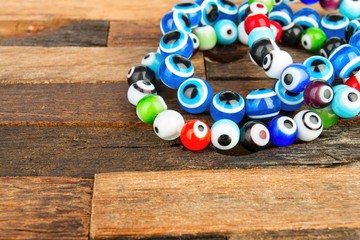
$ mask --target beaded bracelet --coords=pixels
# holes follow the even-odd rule
[[[312,141],[320,135],[323,129],[333,126],[339,118],[351,118],[357,116],[360,112],[360,6],[357,0],[345,0],[341,2],[333,0],[320,0],[320,5],[327,10],[333,10],[340,7],[340,13],[328,14],[321,18],[317,12],[310,8],[304,8],[293,14],[292,9],[280,0],[250,0],[237,7],[233,2],[226,0],[197,0],[178,4],[161,19],[160,27],[163,34],[157,52],[150,53],[143,58],[140,65],[132,67],[128,73],[128,101],[135,106],[138,118],[145,123],[153,124],[154,131],[163,140],[173,140],[179,137],[182,144],[189,150],[198,151],[207,147],[211,143],[218,150],[229,150],[240,144],[250,151],[259,151],[272,145],[281,147],[290,145],[297,139],[304,141]],[[206,80],[194,77],[194,67],[190,59],[198,50],[211,50],[216,44],[231,45],[238,40],[249,47],[249,56],[252,62],[263,69],[268,77],[277,80],[272,89],[261,88],[249,92],[245,99],[235,91],[224,90],[214,94],[210,84]],[[210,128],[205,122],[197,119],[186,122],[179,112],[167,109],[167,105],[161,96],[157,95],[154,84],[160,81],[168,87],[177,90],[177,99],[182,110],[192,114],[200,114],[209,111],[214,122]],[[280,49],[277,41],[289,46],[296,46],[301,43],[302,47],[309,52],[317,54],[307,59],[302,63],[294,63],[289,53]],[[299,111],[294,118],[279,116],[280,112],[292,112],[300,109],[305,102],[311,109]],[[332,86],[335,77],[343,79],[345,84]],[[313,4],[318,0],[301,0],[306,4]],[[251,120],[239,127],[245,116]]]

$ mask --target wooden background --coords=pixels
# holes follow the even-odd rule
[[[126,75],[131,66],[138,64],[146,53],[156,50],[160,36],[158,24],[160,19],[177,1],[150,0],[146,1],[86,0],[81,1],[59,0],[16,0],[2,2],[0,10],[0,233],[0,239],[86,239],[150,238],[255,239],[322,239],[360,239],[360,118],[339,121],[333,128],[325,130],[318,140],[308,143],[300,143],[284,148],[274,148],[251,154],[239,147],[229,152],[217,152],[210,147],[198,154],[183,149],[178,141],[164,142],[155,137],[151,126],[140,123],[126,97],[127,88]],[[261,70],[253,66],[249,59],[246,47],[238,44],[228,47],[219,47],[209,52],[197,54],[193,61],[196,69],[196,76],[208,79],[216,92],[226,88],[238,91],[244,96],[252,89],[272,86],[274,81],[267,78]],[[175,92],[160,86],[159,91],[171,109],[180,110],[175,100]],[[298,63],[310,56],[302,50],[286,48]],[[212,124],[207,113],[198,117]],[[184,113],[186,120],[195,117]]]

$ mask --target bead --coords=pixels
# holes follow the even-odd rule
[[[304,103],[303,92],[299,93],[292,93],[287,91],[282,85],[280,80],[278,80],[274,85],[273,89],[277,94],[280,100],[281,104],[280,108],[284,111],[290,112],[298,110],[303,104]]]
[[[263,61],[262,65],[266,75],[271,78],[279,79],[282,72],[287,66],[293,63],[293,61],[291,55],[285,51],[279,49],[275,49],[271,51],[270,52],[270,53],[266,55]]]
[[[301,0],[302,3],[309,5],[317,3],[319,0]]]
[[[299,1],[300,0],[284,0],[284,3],[288,5],[294,4],[295,3]]]
[[[255,14],[259,13],[261,14],[268,15],[268,11],[269,12],[267,7],[264,3],[258,2],[252,2],[246,9],[244,17],[244,20],[247,19],[245,18],[251,14]]]
[[[231,20],[231,21],[235,22],[237,18],[237,7],[232,1],[228,0],[217,0],[217,4],[219,11],[219,16],[218,20],[225,19]]]
[[[238,26],[238,38],[241,44],[242,43],[243,45],[247,45],[248,43],[248,35],[245,31],[244,21],[242,21]]]
[[[172,110],[165,110],[157,115],[154,121],[153,126],[154,132],[155,132],[157,136],[164,140],[168,141],[177,139],[180,135],[180,132],[182,128],[185,123],[184,119],[181,114],[176,111]]]
[[[314,140],[319,137],[322,132],[323,128],[322,120],[321,120],[320,116],[315,113],[315,112],[308,110],[302,110],[295,115],[294,120],[298,128],[297,138],[303,141],[310,141]]]
[[[200,42],[199,49],[200,50],[204,51],[205,50],[209,50],[215,47],[215,46],[217,42],[217,38],[216,33],[213,27],[208,25],[207,26],[203,26],[195,28],[193,31],[193,32],[198,38]]]
[[[237,124],[234,122],[230,120],[226,119],[222,119],[217,121],[212,125],[211,130],[211,141],[213,146],[218,149],[223,150],[229,150],[235,147],[238,143],[240,139],[240,130]]]
[[[195,34],[191,33],[189,33],[189,37],[191,38],[193,45],[193,50],[194,48],[193,52],[192,56],[193,56],[198,52],[200,44],[200,42],[198,38]]]
[[[360,30],[360,18],[356,19],[355,19],[351,21],[350,22],[349,24],[346,28],[345,33],[345,38],[346,42],[349,42],[351,36],[356,32]]]
[[[333,66],[335,71],[335,77],[346,78],[348,78],[353,74],[359,71],[360,67],[360,50],[359,50],[351,45],[347,44],[344,44],[334,50],[329,57],[329,59]]]
[[[358,18],[360,18],[360,5],[358,0],[342,0],[342,1],[339,8],[340,13],[347,17],[351,20]]]
[[[217,21],[214,27],[215,33],[216,31],[217,43],[224,45],[230,45],[236,41],[238,37],[238,30],[237,25],[232,21],[227,19],[224,19]]]
[[[248,34],[255,28],[260,27],[266,27],[270,28],[270,21],[268,17],[266,15],[262,14],[252,14],[248,16],[244,21],[245,32]]]
[[[172,54],[178,54],[183,56],[187,58],[189,58],[192,56],[194,49],[193,45],[192,40],[187,33],[181,30],[174,30],[176,31],[171,31],[167,33],[161,38],[159,46],[160,47],[160,51],[164,58]]]
[[[254,152],[259,151],[265,149],[269,146],[270,138],[270,134],[267,128],[262,122],[256,121],[250,121],[246,123],[245,123],[241,129],[240,137],[240,141],[244,148],[248,149],[250,151]]]
[[[344,84],[339,84],[335,86],[333,86],[334,94],[339,90],[345,88],[349,87],[348,86]]]
[[[183,2],[184,3],[179,3],[175,5],[174,4],[173,10],[176,10],[180,12],[185,13],[188,17],[190,21],[191,28],[195,28],[195,27],[199,26],[201,19],[202,14],[201,13],[201,9],[199,5],[195,3],[191,3]]]
[[[180,135],[180,140],[184,147],[192,151],[199,151],[205,149],[209,144],[211,140],[211,130],[208,125],[204,122],[200,120],[191,120],[184,124],[184,125],[181,130]]]
[[[306,59],[303,64],[306,66],[310,74],[310,80],[318,79],[322,79],[330,84],[334,81],[334,69],[330,61],[324,57],[318,56],[313,56]]]
[[[219,92],[215,95],[211,103],[210,108],[210,114],[214,121],[216,121],[222,119],[228,119],[234,121],[235,123],[239,123],[243,118],[245,113],[245,104],[243,99],[241,95],[236,92],[227,90]]]
[[[213,98],[213,91],[210,84],[206,81],[202,79],[198,78],[189,78],[180,85],[177,92],[177,97],[180,107],[187,112],[194,114],[198,114],[204,112],[208,109]]]
[[[345,39],[345,30],[349,23],[349,19],[345,16],[342,15],[338,13],[332,13],[324,16],[321,21],[321,28],[324,32],[326,34],[327,38],[334,37],[338,37],[342,39]]]
[[[271,51],[275,49],[279,49],[275,42],[270,39],[265,39],[262,39],[255,41],[250,49],[249,53],[251,61],[258,66],[260,66],[261,68],[264,59],[266,55],[270,53]]]
[[[332,11],[338,9],[342,0],[319,0],[320,4],[320,6],[324,9],[328,11]]]
[[[136,65],[138,66],[133,66],[129,71],[127,75],[127,79],[128,85],[130,85],[140,80],[146,80],[151,82],[155,82],[155,73],[148,67],[144,65]]]
[[[136,113],[138,117],[142,122],[152,124],[158,114],[165,110],[167,110],[167,106],[162,97],[158,95],[155,95],[151,94],[142,98],[138,103],[136,107]]]
[[[155,74],[155,76],[156,80],[160,80],[159,70],[162,62],[164,61],[164,58],[160,53],[152,52],[148,54],[142,59],[141,64],[146,66],[150,68]]]
[[[160,27],[162,34],[166,34],[168,32],[175,30],[182,30],[186,32],[191,32],[191,24],[190,20],[186,14],[175,10],[176,11],[171,11],[165,14],[163,18],[161,19],[160,23]]]
[[[293,93],[299,93],[303,91],[308,83],[310,82],[310,74],[306,66],[302,64],[297,63],[293,63],[285,68],[281,74],[280,78],[281,82],[281,83],[287,91],[289,91]]]
[[[274,118],[269,122],[268,128],[270,135],[270,140],[273,145],[281,147],[288,146],[292,144],[296,139],[297,133],[297,127],[295,121],[289,117],[285,116],[279,116]]]
[[[330,84],[323,80],[312,80],[306,87],[304,91],[304,99],[306,104],[311,107],[316,108],[323,108],[329,105],[333,99],[334,95],[334,92]]]
[[[274,7],[281,5],[283,2],[283,0],[274,0]]]
[[[194,67],[191,61],[184,57],[179,55],[169,55],[162,64],[160,68],[160,78],[163,83],[170,88],[177,89],[180,85],[183,82],[194,75]]]
[[[345,81],[345,85],[352,87],[358,90],[359,92],[360,90],[360,70],[357,74],[353,75]]]
[[[246,1],[244,2],[239,6],[237,16],[238,23],[240,23],[245,20],[246,16],[247,18],[247,14],[246,12],[249,6],[248,2]]]
[[[320,50],[320,55],[326,58],[328,58],[331,54],[333,50],[342,45],[345,44],[345,41],[342,39],[338,37],[332,37],[327,39]]]
[[[252,119],[261,120],[267,120],[272,118],[278,115],[280,111],[280,107],[281,102],[277,95],[273,90],[263,88],[261,89],[252,90],[246,97],[245,102],[245,107],[247,116]]]
[[[281,24],[275,21],[272,21],[271,19],[270,23],[270,27],[273,32],[275,36],[275,40],[276,42],[280,42],[280,41],[282,37],[282,32],[283,32]]]
[[[202,2],[200,6],[201,6],[202,17],[201,20],[201,24],[205,26],[208,25],[213,25],[218,19],[219,15],[219,11],[218,6],[216,0],[206,0]]]
[[[356,33],[352,35],[349,41],[349,44],[353,46],[354,47],[356,47],[360,52],[360,31],[357,31]]]
[[[293,12],[291,8],[287,5],[283,3],[279,5],[274,7],[272,11],[269,14],[269,19],[275,21],[279,23],[283,26],[287,26],[288,25],[292,22],[293,18]]]
[[[326,40],[326,36],[324,32],[319,28],[307,28],[303,33],[301,39],[301,43],[304,49],[311,53],[315,53],[319,51]]]
[[[131,85],[128,89],[127,94],[128,101],[133,105],[136,106],[141,99],[145,96],[151,94],[155,94],[157,93],[155,88],[153,84],[150,82],[146,80],[139,80]]]
[[[321,18],[320,14],[315,10],[311,8],[303,8],[299,10],[293,15],[293,22],[299,25],[305,30],[308,28],[312,28],[313,27],[317,28],[320,26]]]
[[[349,87],[345,85],[347,87],[344,87],[336,91],[334,95],[334,98],[331,105],[333,110],[335,114],[342,118],[350,118],[354,117],[360,113],[360,93],[354,88]]]
[[[318,109],[310,107],[309,109],[314,112],[318,114],[322,120],[324,129],[325,128],[329,128],[336,124],[339,118],[334,112],[331,107],[331,105],[321,109]]]
[[[253,3],[261,3],[265,5],[269,13],[270,12],[271,12],[274,6],[274,1],[272,0],[250,0],[247,2],[251,5]]]
[[[258,40],[265,39],[270,39],[274,41],[275,41],[275,36],[273,32],[270,28],[266,27],[258,27],[251,31],[251,32],[249,35],[248,41],[248,45],[251,50],[252,47],[254,42]]]
[[[302,27],[294,23],[290,23],[290,24],[283,27],[282,30],[282,35],[281,42],[286,45],[288,46],[292,46],[294,47],[300,44],[302,34],[304,31]]]

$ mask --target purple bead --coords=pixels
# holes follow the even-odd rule
[[[320,4],[322,8],[328,11],[333,10],[335,10],[339,8],[341,1],[342,0],[319,0]]]
[[[304,99],[306,104],[311,107],[319,109],[320,108],[324,108],[330,104],[334,96],[334,92],[333,89],[330,84],[323,80],[314,80],[309,83],[306,87],[304,91]]]

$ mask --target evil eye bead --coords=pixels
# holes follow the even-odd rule
[[[351,45],[347,44],[344,44],[334,50],[329,57],[329,59],[333,66],[335,71],[335,77],[339,77],[344,79],[347,78],[356,73],[360,70],[360,50],[359,50]]]
[[[154,131],[158,137],[164,140],[170,141],[176,139],[180,136],[180,132],[184,124],[185,124],[184,119],[181,114],[176,111],[172,110],[165,110],[157,115],[154,121],[153,126]]]
[[[323,125],[322,120],[319,115],[312,111],[308,110],[304,110],[299,112],[295,115],[294,120],[298,128],[297,137],[299,139],[302,141],[310,141],[314,140],[319,137],[322,132],[323,128]]]
[[[239,6],[237,15],[237,19],[239,23],[240,23],[245,20],[245,19],[247,16],[247,10],[249,6],[248,2],[246,1],[244,2]]]
[[[165,102],[161,96],[157,95],[150,94],[142,98],[138,103],[136,107],[136,113],[138,117],[142,122],[152,124],[154,121],[157,115],[163,111],[167,110],[167,106]]]
[[[178,55],[171,55],[167,57],[166,58],[165,60],[162,64],[160,68],[160,78],[163,83],[170,88],[177,89],[180,85],[182,83],[187,79],[193,76],[194,74],[194,69],[193,65],[190,60],[182,56]]]
[[[345,39],[345,31],[350,21],[347,17],[342,15],[343,14],[336,13],[332,13],[324,16],[321,21],[321,28],[325,33],[327,37],[327,38],[334,37],[338,37],[342,39]]]
[[[331,85],[334,80],[334,69],[330,61],[324,57],[318,56],[313,56],[306,59],[303,64],[305,65],[308,70],[310,74],[310,80],[319,79],[321,79],[325,81]]]
[[[293,93],[298,93],[303,91],[308,83],[310,82],[310,74],[307,68],[307,67],[302,64],[297,63],[293,63],[285,68],[281,75],[280,79],[282,84],[287,91],[289,91]]]
[[[339,8],[341,1],[342,0],[319,0],[320,6],[324,9],[328,11],[338,10],[337,9]]]
[[[198,114],[208,110],[210,104],[213,97],[213,91],[209,83],[203,79],[197,78],[189,78],[180,85],[177,92],[177,97],[180,107],[187,112],[194,114]]]
[[[204,50],[209,50],[215,47],[215,46],[217,42],[217,35],[215,29],[211,26],[207,25],[205,26],[201,26],[194,29],[193,32],[197,37],[199,41],[199,50],[206,51]]]
[[[251,50],[252,47],[254,42],[258,40],[265,39],[270,39],[274,41],[275,41],[275,37],[274,33],[270,28],[264,27],[261,27],[253,29],[249,35],[248,41],[248,45]]]
[[[259,151],[265,149],[269,146],[270,140],[270,134],[267,128],[262,122],[256,121],[250,121],[246,123],[245,123],[241,129],[240,137],[240,141],[244,148],[248,149],[250,151],[254,152]]]
[[[326,58],[330,58],[329,57],[334,49],[335,50],[338,47],[346,43],[344,40],[338,37],[332,37],[327,39],[320,50],[320,55]]]
[[[285,51],[279,49],[275,49],[271,51],[270,52],[270,53],[266,55],[263,61],[262,65],[266,75],[271,78],[279,79],[283,70],[288,66],[293,63],[293,61],[291,55]]]
[[[360,51],[360,31],[357,31],[356,33],[352,35],[349,41],[349,44],[356,48]]]
[[[268,128],[270,135],[270,140],[273,145],[281,147],[288,146],[292,144],[296,139],[297,133],[297,126],[294,120],[289,117],[285,116],[278,116],[271,120],[268,126]]]
[[[288,46],[292,46],[294,47],[300,44],[301,40],[302,33],[304,32],[303,28],[300,25],[296,24],[294,22],[282,27],[282,33],[281,42],[286,45]]]
[[[315,10],[311,8],[302,8],[295,13],[293,17],[293,22],[301,26],[304,30],[308,28],[313,28],[311,27],[317,28],[320,26],[321,18],[320,14]]]
[[[280,108],[284,111],[290,112],[298,110],[303,104],[304,102],[303,92],[297,93],[292,93],[286,90],[282,85],[280,80],[278,80],[274,85],[273,89],[279,97],[281,104]]]
[[[279,23],[283,26],[286,26],[290,24],[293,20],[293,12],[291,8],[286,4],[283,3],[279,5],[274,7],[272,11],[269,14],[269,19],[275,21]]]
[[[180,140],[184,147],[192,151],[199,151],[205,149],[209,144],[211,140],[211,130],[208,125],[204,122],[200,120],[191,120],[186,123],[183,126],[180,133]]]
[[[202,13],[201,24],[205,26],[208,25],[213,25],[218,20],[219,16],[219,9],[216,0],[206,0],[201,3],[201,11]]]
[[[336,123],[339,119],[339,116],[336,115],[332,109],[331,105],[328,105],[327,107],[319,109],[313,108],[311,107],[308,109],[318,114],[322,120],[324,129],[325,128],[329,128],[336,124]]]
[[[276,43],[272,40],[268,38],[264,38],[266,39],[260,39],[255,41],[252,45],[250,49],[249,54],[251,61],[256,65],[261,67],[264,59],[271,51],[275,49],[279,49],[279,48]],[[253,33],[255,31],[254,29]]]
[[[360,91],[360,71],[356,74],[351,76],[350,78],[346,79],[345,84],[346,85],[353,88],[358,89],[356,90]]]
[[[234,121],[235,123],[239,123],[243,118],[245,113],[245,104],[243,99],[241,95],[233,91],[221,91],[215,95],[211,103],[210,110],[210,114],[212,118],[216,121],[222,119],[228,119]]]
[[[272,118],[278,115],[280,111],[280,100],[277,95],[273,90],[264,88],[262,89],[257,89],[252,91],[246,96],[245,105],[246,113],[249,118],[259,120],[267,120]]]
[[[138,66],[133,66],[128,72],[127,77],[127,81],[129,86],[134,83],[140,80],[146,80],[150,82],[155,82],[155,74],[148,66],[142,65],[136,65]]]
[[[274,0],[274,7],[281,5],[283,2],[283,0]]]
[[[166,34],[168,32],[175,30],[182,30],[186,32],[191,32],[191,24],[190,20],[186,14],[176,10],[175,11],[171,11],[165,14],[163,18],[161,19],[160,23],[160,27],[162,34]]]
[[[178,54],[183,56],[189,59],[192,55],[194,50],[194,46],[193,45],[192,40],[186,32],[179,30],[174,30],[176,31],[171,31],[167,33],[161,38],[159,46],[160,47],[160,51],[164,58],[172,54]]]
[[[155,74],[155,78],[158,80],[160,80],[159,71],[161,64],[164,60],[164,58],[160,53],[152,52],[148,54],[142,59],[141,64],[146,66],[150,68]]]
[[[191,27],[192,28],[199,26],[201,19],[201,8],[198,4],[194,3],[190,3],[184,2],[183,3],[179,3],[175,5],[174,5],[173,9],[174,11],[176,10],[180,12],[185,13],[188,17],[190,21]]]
[[[304,99],[306,104],[311,107],[316,108],[324,108],[330,104],[333,99],[334,96],[334,92],[330,84],[323,80],[312,80],[306,87],[304,91]]]
[[[301,40],[302,47],[307,51],[311,53],[315,53],[319,51],[326,40],[326,35],[323,30],[322,30],[319,28],[309,28],[305,30],[302,35]]]
[[[254,29],[260,27],[265,27],[270,28],[270,21],[268,17],[266,15],[258,13],[259,14],[250,14],[244,21],[244,25],[246,33],[249,34]]]
[[[340,5],[339,8],[339,12],[350,19],[351,20],[358,18],[360,18],[360,5],[358,0],[343,0]]]
[[[240,130],[237,124],[234,122],[230,120],[226,119],[222,119],[217,121],[212,125],[211,130],[211,139],[212,145],[216,148],[220,150],[229,150],[235,147],[238,143],[240,139]]]
[[[264,3],[260,2],[253,1],[250,3],[249,1],[249,4],[245,12],[245,16],[244,20],[248,15],[253,14],[260,13],[266,15],[269,13],[268,8]]]
[[[333,110],[336,114],[337,115],[342,118],[352,118],[359,114],[360,112],[360,93],[354,88],[349,87],[345,85],[346,87],[342,88],[335,92],[334,98],[331,105]]]
[[[348,43],[349,41],[351,36],[356,32],[360,30],[360,18],[356,19],[355,19],[351,21],[350,21],[349,25],[346,27],[345,34],[345,38]]]
[[[216,23],[214,27],[216,33],[217,39],[217,43],[221,44],[222,45],[230,45],[236,41],[238,37],[238,30],[237,25],[232,21],[227,19],[223,19],[216,22]]]
[[[139,80],[131,85],[128,90],[127,95],[128,100],[132,105],[136,106],[141,99],[145,96],[151,94],[155,94],[157,93],[155,88],[153,84],[151,82],[144,80]]]
[[[232,1],[228,0],[217,0],[217,4],[219,11],[219,16],[218,20],[225,19],[231,20],[231,21],[235,22],[237,18],[237,15],[238,11],[237,7]]]

